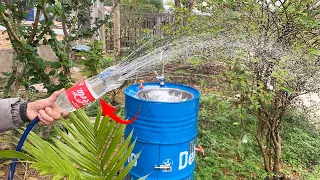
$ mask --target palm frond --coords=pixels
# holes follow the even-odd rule
[[[31,131],[23,148],[24,153],[12,151],[0,151],[0,157],[15,158],[26,160],[32,163],[30,167],[37,169],[43,175],[53,175],[54,180],[63,178],[74,179],[99,180],[108,179],[122,179],[126,176],[137,160],[136,158],[125,167],[124,164],[130,156],[136,141],[131,141],[132,135],[132,131],[125,140],[124,136],[125,125],[118,124],[106,117],[102,117],[102,112],[100,108],[94,124],[91,123],[89,118],[83,110],[79,109],[74,113],[70,113],[69,120],[62,119],[60,124],[70,133],[68,134],[59,128],[55,128],[59,136],[50,138],[51,143],[42,139],[36,134]]]
[[[3,158],[17,158],[23,160],[27,160],[34,161],[34,158],[21,152],[19,152],[12,150],[1,150],[0,153],[0,157]]]

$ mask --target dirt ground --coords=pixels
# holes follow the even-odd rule
[[[40,174],[35,170],[30,168],[28,163],[26,166],[26,163],[18,163],[16,169],[14,176],[14,179],[17,180],[51,180],[52,178],[48,176],[46,177],[38,175]],[[6,164],[12,162],[9,160],[5,162],[5,164],[1,164],[0,167],[0,180],[7,180],[9,173],[10,165]]]

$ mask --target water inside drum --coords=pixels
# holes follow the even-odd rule
[[[158,89],[152,89],[142,90],[137,93],[137,96],[142,99],[151,101],[168,102],[181,102],[185,101],[190,100],[193,98],[193,95],[185,91],[177,89],[164,88]]]

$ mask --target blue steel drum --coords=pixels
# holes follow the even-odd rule
[[[193,174],[195,167],[195,153],[199,102],[200,93],[195,89],[184,85],[168,83],[160,87],[159,83],[144,83],[143,89],[140,89],[138,84],[130,86],[125,89],[125,104],[126,118],[133,118],[140,107],[140,112],[138,117],[135,122],[127,126],[125,132],[126,138],[133,129],[133,139],[137,139],[136,144],[131,155],[126,163],[131,162],[140,152],[140,156],[127,178],[135,180],[149,174],[147,180],[163,179],[170,180],[186,180],[193,179]]]

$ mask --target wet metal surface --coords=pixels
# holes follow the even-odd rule
[[[153,89],[148,89],[139,91],[137,94],[138,97],[144,100],[152,101],[165,102],[181,102],[193,99],[193,95],[185,91],[177,89],[167,88],[157,88]]]

